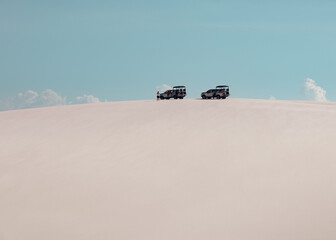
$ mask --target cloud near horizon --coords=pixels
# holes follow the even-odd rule
[[[326,95],[326,90],[325,90],[319,86],[317,86],[315,81],[314,80],[310,78],[306,78],[304,85],[305,93],[306,98],[310,100],[321,102],[327,102]]]
[[[94,103],[98,103],[100,102],[99,98],[97,98],[92,95],[88,95],[84,94],[84,96],[80,96],[76,98],[76,103],[79,104]]]
[[[0,111],[20,109],[33,108],[45,107],[54,106],[73,104],[96,103],[101,101],[97,98],[92,95],[85,95],[81,97],[77,97],[74,103],[71,102],[67,103],[66,98],[61,96],[54,91],[50,89],[46,89],[40,93],[30,90],[23,93],[18,93],[15,97],[11,97],[6,100],[0,102]]]
[[[157,91],[162,92],[166,92],[164,91],[168,90],[172,89],[172,87],[166,84],[162,84],[164,85],[157,86],[156,89]]]

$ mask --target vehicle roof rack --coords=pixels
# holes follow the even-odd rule
[[[230,87],[227,85],[220,85],[216,86],[216,88],[217,88]]]
[[[175,86],[172,88],[185,88],[185,86]]]

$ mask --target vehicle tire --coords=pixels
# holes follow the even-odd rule
[[[221,98],[220,95],[217,95],[216,98],[219,99]]]
[[[224,99],[226,99],[226,96],[221,97]]]
[[[202,95],[202,99],[206,99],[206,96],[204,95]]]

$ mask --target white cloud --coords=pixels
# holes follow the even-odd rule
[[[64,97],[62,97],[55,92],[49,89],[47,89],[40,94],[39,99],[40,97],[40,102],[42,106],[51,106],[62,105],[66,104],[66,98]]]
[[[310,100],[312,100],[320,102],[325,102],[327,101],[326,96],[326,90],[316,85],[315,81],[313,79],[309,78],[308,77],[305,81],[304,85],[306,98]]]
[[[24,93],[20,93],[18,94],[14,97],[9,98],[6,100],[1,102],[0,106],[0,110],[5,110],[20,109],[29,108],[44,107],[48,106],[65,105],[66,101],[65,97],[62,97],[55,92],[49,89],[46,90],[41,92],[41,94],[31,90],[29,90]]]
[[[54,91],[50,89],[46,89],[40,93],[30,90],[23,93],[18,93],[15,97],[11,97],[6,100],[0,102],[0,111],[18,109],[33,108],[43,107],[54,106],[72,104],[76,104],[97,103],[101,101],[92,95],[86,95],[77,97],[74,103],[66,101],[66,98],[61,96]]]
[[[164,91],[169,90],[173,88],[169,86],[170,85],[164,84],[162,85],[158,86],[157,85],[156,90],[160,92],[166,92]]]
[[[76,102],[74,102],[78,104],[93,103],[98,103],[100,102],[99,98],[97,98],[92,95],[88,95],[84,94],[84,96],[80,96],[76,98]]]

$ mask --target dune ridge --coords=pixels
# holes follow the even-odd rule
[[[306,240],[336,238],[336,165],[335,161],[336,115],[336,103],[327,103],[242,99],[229,98],[225,100],[205,100],[193,99],[158,101],[153,100],[88,104],[0,112],[0,239],[8,240],[37,239],[72,239],[180,239],[281,240],[285,239]]]

